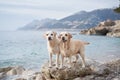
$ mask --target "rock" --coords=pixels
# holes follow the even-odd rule
[[[41,70],[42,74],[44,75],[46,79],[50,79],[63,80],[67,80],[65,79],[69,80],[70,78],[70,80],[75,78],[79,76],[80,77],[84,77],[84,76],[92,74],[94,72],[90,67],[90,65],[89,65],[84,68],[83,69],[80,62],[76,62],[78,63],[72,63],[72,64],[71,68],[68,67],[67,64],[68,65],[70,65],[66,63],[65,67],[61,69],[54,68],[56,67],[54,66],[51,68],[50,69],[48,65],[44,65]]]
[[[105,21],[100,23],[99,26],[114,26],[115,24],[115,22],[109,19]]]
[[[68,64],[66,60],[65,63],[65,67],[61,68],[56,68],[55,65],[51,68],[49,68],[48,64],[49,64],[48,62],[42,66],[41,71],[40,73],[40,71],[36,72],[33,70],[26,70],[22,67],[21,66],[13,67],[7,72],[6,73],[6,69],[4,73],[3,70],[0,74],[0,80],[120,80],[120,59],[114,61],[110,61],[112,62],[102,64],[93,60],[87,59],[86,60],[86,67],[84,68],[83,69],[80,61],[79,59],[79,62],[74,63],[74,61],[71,66],[72,67],[67,67],[69,66],[69,62]],[[13,76],[15,77],[12,77]]]
[[[1,79],[6,76],[5,73],[6,72],[2,72],[1,74],[0,72],[0,79]]]
[[[103,27],[96,27],[94,30],[95,34],[98,35],[106,35],[109,31],[107,28]],[[92,35],[93,30],[91,33]]]
[[[26,70],[21,66],[16,66],[17,67],[13,67],[11,70],[7,72],[7,75],[21,75],[23,72],[24,71]]]
[[[107,32],[107,36],[113,37],[117,37],[120,38],[120,29],[118,29],[113,31],[112,31],[108,33]]]
[[[93,61],[89,61],[87,60],[86,64],[87,62],[87,64],[85,68],[81,68],[81,66],[80,62],[76,63],[72,63],[72,64],[71,68],[67,68],[69,67],[65,65],[65,67],[61,69],[58,69],[53,66],[52,68],[49,68],[48,65],[45,64],[42,68],[41,71],[45,78],[46,79],[50,80],[48,79],[62,80],[110,80],[114,78],[116,78],[114,77],[119,78],[117,77],[115,76],[118,76],[118,73],[120,76],[120,71],[118,70],[117,70],[118,72],[117,73],[115,72],[117,68],[116,67],[118,67],[120,70],[120,66],[119,63],[120,65],[120,60],[118,61],[113,62],[112,64],[110,63],[105,64],[101,64],[97,62]],[[116,65],[114,64],[118,65],[115,67],[115,66],[113,67],[110,65]],[[66,64],[68,65],[67,62]]]
[[[105,64],[105,67],[106,65],[109,69],[110,67],[110,70],[116,73],[120,74],[120,59],[114,61],[112,61],[108,63]]]
[[[82,80],[79,76],[78,78],[72,79],[75,80]]]
[[[44,76],[41,74],[37,74],[36,79],[37,80],[46,80]]]
[[[5,76],[6,78],[6,73],[13,68],[11,67],[7,67],[3,68],[0,68],[0,79],[4,78]]]
[[[103,22],[102,22],[97,26],[96,27],[84,30],[81,31],[80,34],[93,35],[105,35],[111,37],[119,37],[120,39],[120,20],[112,21],[113,20],[108,20]]]
[[[109,31],[107,28],[103,27],[95,27],[97,28],[93,28],[86,30],[84,30],[80,32],[81,34],[94,35],[106,35]]]
[[[18,78],[16,79],[14,80],[26,80],[28,79],[20,78]]]
[[[3,72],[7,72],[13,68],[14,67],[6,67],[4,68],[0,68],[0,73]]]

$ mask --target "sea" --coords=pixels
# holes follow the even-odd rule
[[[42,31],[44,30],[40,31],[0,31],[0,69],[1,67],[16,66],[22,66],[28,69],[32,69],[39,68],[43,65],[43,63],[47,62],[49,59],[47,47],[47,43],[45,38],[43,37],[43,33],[44,35],[46,31]],[[85,46],[85,53],[86,59],[90,59],[101,62],[102,63],[114,60],[115,59],[120,59],[120,38],[109,37],[105,36],[99,36],[91,35],[93,36],[85,35],[80,35],[79,32],[81,31],[69,31],[72,35],[73,33],[73,39],[76,39],[89,42],[90,44]],[[58,36],[61,31],[57,31],[58,32]],[[55,59],[55,55],[53,58]]]

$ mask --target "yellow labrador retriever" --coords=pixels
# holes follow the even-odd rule
[[[59,56],[60,52],[59,47],[59,41],[57,36],[56,38],[57,33],[53,31],[49,31],[44,34],[44,35],[47,40],[47,46],[49,54],[49,67],[52,67],[52,55],[55,54],[56,54],[56,67],[58,67],[59,63]]]
[[[84,47],[86,44],[90,44],[88,42],[84,42],[79,40],[75,40],[71,39],[72,37],[72,35],[70,33],[66,32],[61,32],[59,36],[58,36],[60,40],[60,52],[62,60],[61,63],[61,67],[63,67],[64,59],[64,57],[68,57],[71,65],[71,58],[73,55],[76,56],[77,59],[77,54],[81,54],[80,55],[82,59],[82,67],[85,67],[85,58]]]

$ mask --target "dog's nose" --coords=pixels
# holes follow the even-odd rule
[[[51,37],[48,37],[48,40],[51,40]]]
[[[62,40],[65,40],[64,36],[63,38],[62,36]]]

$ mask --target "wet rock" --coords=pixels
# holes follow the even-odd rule
[[[81,31],[80,34],[93,35],[105,35],[111,37],[120,37],[120,25],[119,27],[120,23],[120,20],[112,21],[113,20],[108,20],[103,22],[102,22],[97,26],[96,27],[84,30]]]
[[[79,76],[78,78],[72,79],[75,80],[82,80]]]
[[[0,79],[1,79],[6,76],[5,73],[6,72],[1,72],[0,75]]]
[[[24,71],[26,70],[21,66],[16,66],[17,67],[13,67],[11,70],[7,72],[7,75],[21,75],[23,72]]]
[[[42,74],[38,74],[37,73],[36,78],[35,80],[46,80],[44,76]]]
[[[12,69],[11,69],[7,72],[5,71],[4,73],[3,70],[0,74],[0,80],[120,80],[120,59],[118,60],[112,61],[108,63],[100,64],[100,63],[93,60],[87,59],[86,60],[86,67],[84,68],[83,69],[80,61],[79,59],[79,62],[74,63],[74,61],[71,66],[72,67],[68,67],[69,65],[69,63],[65,62],[65,66],[62,68],[56,68],[54,64],[52,68],[49,68],[48,63],[44,64],[41,69],[41,71],[36,72],[32,70],[26,70],[22,67],[18,66],[16,67],[12,67]],[[15,77],[12,77],[13,76]]]
[[[44,75],[46,79],[50,79],[63,80],[70,80],[80,76],[81,77],[85,77],[83,76],[89,75],[93,73],[92,68],[91,70],[90,66],[87,66],[84,68],[83,69],[80,62],[76,63],[72,63],[71,68],[68,67],[69,64],[65,63],[68,64],[64,66],[66,67],[60,68],[55,68],[54,66],[51,68],[50,69],[48,65],[44,65],[41,70],[42,74]]]
[[[16,79],[14,80],[26,80],[28,79],[20,78],[18,78]]]
[[[101,76],[105,76],[110,74],[111,72],[110,68],[109,68],[104,65],[99,65],[101,66],[97,66],[95,70],[94,68],[95,75]]]
[[[120,76],[120,59],[118,60],[112,61],[108,63],[105,64],[105,67],[106,65],[109,69],[110,67],[110,69],[113,73],[113,74],[118,76],[119,74]]]
[[[81,34],[94,35],[106,35],[109,31],[107,28],[103,27],[95,27],[97,28],[87,29],[89,30],[84,30],[80,32]]]
[[[115,22],[109,19],[105,21],[100,23],[99,26],[114,26],[115,24]]]
[[[112,37],[116,37],[120,38],[120,29],[119,29],[112,31],[106,34],[108,36]]]
[[[3,72],[7,72],[13,68],[14,67],[6,67],[4,68],[0,68],[0,73]]]
[[[12,67],[6,67],[4,68],[0,68],[0,79],[4,78],[5,76],[6,78],[6,73],[12,69]]]

